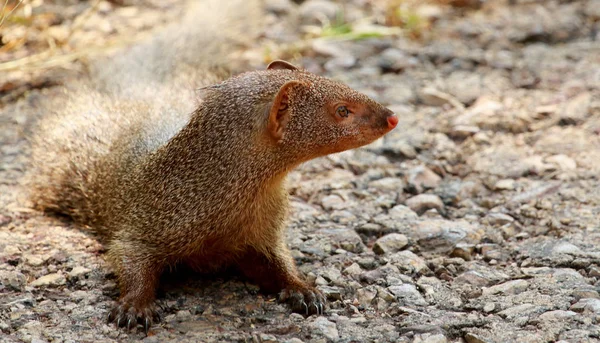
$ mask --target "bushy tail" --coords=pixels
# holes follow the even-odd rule
[[[79,222],[92,224],[103,210],[97,206],[99,183],[112,168],[124,166],[136,158],[155,149],[173,136],[187,121],[190,114],[197,105],[195,89],[219,81],[228,74],[229,66],[233,61],[232,54],[239,50],[240,44],[255,41],[262,22],[260,0],[204,0],[190,2],[183,18],[160,31],[147,41],[118,52],[109,58],[103,58],[92,62],[88,79],[68,85],[62,95],[48,99],[44,108],[46,115],[40,120],[38,130],[32,138],[32,159],[24,180],[35,208],[69,215]]]

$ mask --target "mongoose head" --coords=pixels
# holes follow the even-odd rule
[[[398,119],[393,112],[365,95],[352,89],[341,83],[303,71],[284,61],[274,61],[266,68],[271,77],[280,81],[280,85],[269,107],[267,130],[273,141],[287,151],[305,160],[351,149],[366,145],[385,135],[397,126]]]

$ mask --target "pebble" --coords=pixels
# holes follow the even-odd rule
[[[508,295],[509,294],[515,295],[526,291],[529,286],[528,282],[524,280],[513,280],[495,286],[489,287],[483,289],[483,295],[491,295],[500,293]]]
[[[563,154],[557,154],[559,155],[554,155],[549,157],[545,159],[545,162],[548,163],[556,165],[559,170],[564,171],[570,171],[578,169],[575,160]]]
[[[443,214],[445,210],[444,204],[439,196],[431,194],[420,194],[411,198],[406,201],[406,205],[412,210],[418,214],[422,214],[430,209],[434,209]]]
[[[346,203],[345,202],[340,196],[336,195],[326,195],[321,201],[321,203],[326,210],[340,210],[345,208],[346,207]]]
[[[407,180],[409,187],[413,188],[419,194],[428,189],[432,189],[437,187],[440,183],[442,179],[441,177],[430,169],[425,166],[421,165],[414,168],[408,171],[408,175]]]
[[[314,334],[323,336],[329,340],[336,341],[339,337],[338,330],[335,323],[330,321],[324,317],[317,317],[313,322],[308,325],[313,331]]]
[[[516,181],[513,179],[501,179],[496,182],[494,186],[494,189],[498,191],[507,190],[514,190],[516,187]]]
[[[431,272],[427,265],[426,261],[412,252],[407,250],[404,250],[399,252],[391,254],[389,257],[390,262],[399,270],[405,273],[414,273],[427,274]],[[383,267],[379,269],[383,269]]]
[[[27,279],[25,275],[19,272],[15,271],[0,271],[0,285],[6,286],[9,290],[13,290],[19,292],[24,291],[27,281]],[[1,286],[0,289],[1,291]]]
[[[459,220],[452,221],[440,219],[426,219],[416,224],[408,235],[409,239],[417,241],[418,245],[430,252],[448,253],[452,251],[458,243],[463,243],[478,244],[483,234],[481,229],[465,221]]]
[[[392,233],[384,236],[378,239],[373,246],[373,250],[376,254],[383,255],[400,251],[400,250],[408,245],[408,239],[405,235],[396,233]]]
[[[400,304],[405,305],[426,306],[427,303],[421,294],[414,285],[410,284],[402,284],[388,287],[388,289],[398,300]]]
[[[404,187],[404,183],[401,179],[397,178],[390,177],[386,177],[381,179],[370,182],[369,185],[381,191],[399,192],[401,193]]]
[[[334,22],[338,13],[339,13],[341,9],[339,5],[335,3],[330,1],[320,0],[309,0],[302,3],[299,8],[299,13],[303,23],[306,24],[321,24],[325,21]]]
[[[571,318],[578,315],[577,314],[577,313],[572,311],[556,310],[552,311],[549,311],[544,313],[539,316],[539,319],[543,321],[559,321]]]
[[[413,340],[412,343],[448,343],[447,339],[444,335],[440,334],[432,334],[426,333],[424,334],[416,335]]]
[[[45,275],[35,280],[31,283],[31,286],[37,287],[50,286],[56,286],[63,285],[66,283],[66,279],[64,275],[61,273],[53,273],[51,274]]]
[[[71,278],[78,278],[81,276],[83,276],[91,271],[92,270],[81,266],[76,266],[78,267],[74,267],[68,274]]]
[[[583,298],[585,299],[580,299],[577,303],[573,304],[570,309],[573,311],[581,313],[591,313],[600,314],[600,299],[596,298]]]

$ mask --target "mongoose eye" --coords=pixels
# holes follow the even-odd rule
[[[336,110],[337,115],[341,117],[342,118],[347,118],[349,115],[349,111],[346,106],[339,106]]]

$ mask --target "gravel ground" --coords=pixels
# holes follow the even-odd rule
[[[76,61],[67,68],[37,72],[13,71],[0,76],[0,342],[270,342],[468,342],[600,342],[600,33],[600,0],[579,1],[432,1],[403,10],[419,20],[399,35],[384,34],[366,39],[308,39],[300,49],[280,48],[299,37],[302,31],[343,9],[348,20],[365,17],[385,18],[389,11],[378,2],[354,1],[347,2],[268,0],[269,24],[265,40],[248,51],[247,58],[257,60],[268,44],[276,56],[288,58],[314,72],[341,80],[386,104],[399,115],[399,128],[371,146],[309,162],[289,176],[294,208],[287,239],[300,268],[326,294],[330,307],[324,316],[303,318],[236,274],[200,275],[182,271],[166,275],[160,297],[165,319],[146,336],[141,333],[118,331],[104,322],[117,290],[114,277],[103,258],[103,248],[96,239],[65,220],[46,217],[28,209],[18,184],[27,156],[26,136],[38,116],[30,106],[55,90],[50,86],[80,70]],[[88,30],[75,36],[75,47],[94,39],[116,37],[132,30],[141,32],[176,17],[182,6],[173,0],[160,7],[139,1],[124,6],[103,1],[87,21]],[[52,5],[76,10],[61,12],[66,23],[90,4],[71,1]],[[54,35],[62,34],[58,20]]]

